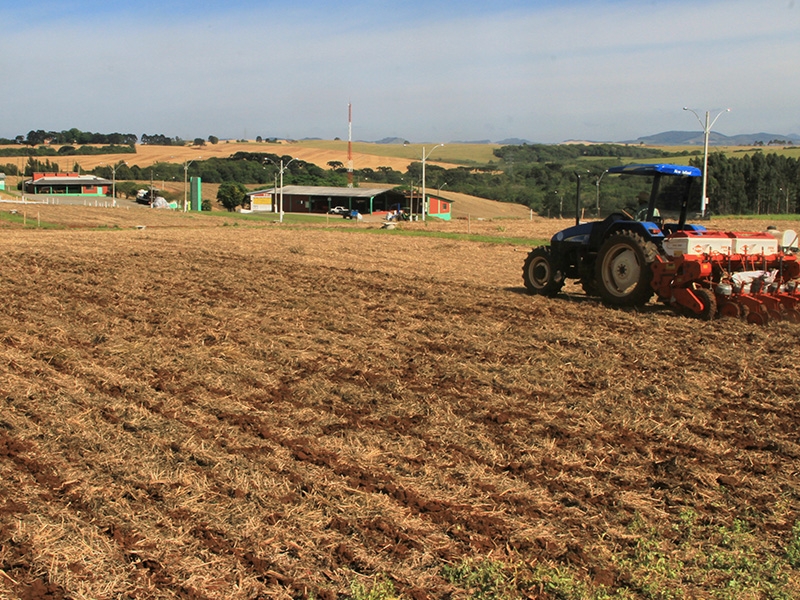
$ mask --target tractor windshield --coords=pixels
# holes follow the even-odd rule
[[[655,208],[659,210],[662,219],[679,220],[684,200],[688,192],[687,215],[690,219],[696,214],[700,214],[701,206],[700,198],[701,194],[699,185],[687,190],[692,181],[685,177],[669,177],[661,179],[655,202]]]
[[[619,187],[626,211],[638,220],[658,221],[671,220],[684,222],[687,215],[692,215],[700,212],[700,190],[690,184],[701,175],[700,170],[694,167],[666,164],[632,164],[608,169],[609,174],[620,174]]]

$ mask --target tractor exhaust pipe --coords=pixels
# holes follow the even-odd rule
[[[581,175],[577,171],[573,173],[577,176],[577,180],[576,205],[575,212],[575,224],[576,226],[580,224],[581,210]]]

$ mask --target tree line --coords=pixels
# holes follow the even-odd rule
[[[797,213],[800,209],[800,160],[775,153],[764,153],[759,151],[739,158],[732,158],[721,153],[710,153],[708,161],[708,195],[710,199],[709,210],[717,214],[760,214]],[[693,166],[702,167],[702,161],[698,159],[692,161]]]
[[[620,209],[631,211],[636,207],[638,194],[649,189],[649,182],[640,177],[604,177],[606,170],[634,159],[667,161],[677,154],[655,149],[615,145],[524,145],[499,147],[495,152],[498,162],[485,165],[463,166],[447,169],[437,165],[426,164],[426,184],[429,194],[441,191],[459,192],[495,200],[523,204],[541,215],[554,217],[570,215],[574,213],[578,177],[581,181],[581,205],[586,214],[595,216],[599,204],[601,215]],[[771,214],[781,212],[796,213],[800,207],[800,166],[798,159],[774,153],[766,154],[758,151],[741,157],[731,157],[721,153],[710,153],[708,167],[708,211],[713,214]],[[347,186],[347,171],[339,161],[331,161],[326,170],[314,164],[270,153],[239,152],[228,158],[215,158],[191,163],[187,168],[187,177],[198,176],[210,183],[235,182],[245,184],[279,185],[280,160],[285,163],[284,185]],[[404,174],[389,167],[357,169],[353,171],[354,184],[363,186],[372,183],[389,183],[405,189],[421,186],[422,162],[412,162]],[[184,176],[184,165],[172,163],[157,163],[150,168],[119,164],[116,179],[152,180],[181,180]],[[701,191],[699,181],[693,190],[692,204],[699,209]],[[112,171],[108,166],[95,168],[94,173],[111,179]],[[698,150],[689,161],[692,166],[702,167],[702,156]]]
[[[63,171],[57,163],[49,161],[49,159],[41,160],[29,156],[28,160],[20,173],[20,169],[17,165],[10,163],[4,165],[0,165],[0,171],[7,175],[15,176],[20,175],[31,177],[35,173],[54,173]],[[79,166],[76,162],[73,166],[73,171],[79,171]]]
[[[138,140],[136,135],[128,133],[114,133],[106,134],[82,131],[76,128],[67,130],[57,131],[31,130],[26,136],[18,135],[14,139],[0,138],[0,145],[21,145],[36,146],[45,144],[64,145],[79,145],[94,144],[117,145],[134,145]]]
[[[430,194],[438,190],[464,193],[499,201],[520,203],[545,216],[570,216],[574,210],[578,178],[581,182],[581,208],[592,216],[599,204],[601,213],[635,208],[637,195],[650,185],[640,177],[603,177],[606,169],[632,160],[669,162],[671,158],[690,156],[689,164],[702,168],[701,151],[672,153],[647,147],[610,144],[570,144],[562,145],[524,144],[504,146],[493,151],[497,160],[487,164],[447,168],[426,164],[426,185]],[[770,214],[800,211],[800,161],[790,156],[758,150],[738,157],[712,151],[708,163],[708,211],[712,214]],[[348,179],[347,171],[340,161],[330,161],[328,169],[287,156],[260,152],[238,152],[228,157],[194,161],[186,165],[178,163],[157,163],[149,167],[117,163],[115,176],[118,181],[177,180],[197,176],[210,183],[233,182],[252,185],[279,186],[281,159],[285,166],[283,181],[285,185],[346,186]],[[355,169],[353,173],[354,184],[363,186],[372,183],[389,183],[402,188],[421,187],[422,163],[412,162],[405,173],[386,167]],[[59,170],[56,164],[29,157],[24,173]],[[111,166],[100,166],[91,172],[110,180],[113,175]],[[700,182],[693,191],[696,207],[700,205]],[[10,176],[16,173],[17,167],[9,163],[2,168]],[[155,135],[155,142],[166,141]]]
[[[186,177],[200,177],[204,182],[213,183],[235,182],[247,184],[279,185],[281,160],[285,166],[283,177],[284,185],[301,185],[342,187],[348,184],[344,174],[331,170],[326,170],[312,163],[270,153],[252,153],[238,152],[228,158],[215,158],[193,161],[188,164],[165,162],[159,162],[147,167],[126,164],[119,162],[116,166],[116,180],[159,181],[182,180]],[[109,179],[113,178],[113,170],[111,166],[99,166],[92,170],[93,174]]]
[[[635,160],[669,162],[671,158],[690,156],[689,165],[703,169],[701,151],[672,153],[654,149],[615,145],[558,145],[526,145],[500,147],[494,154],[502,160],[496,165],[447,169],[434,165],[427,165],[426,182],[429,190],[442,188],[500,201],[520,203],[545,216],[573,215],[579,176],[581,180],[581,208],[591,215],[599,203],[602,215],[620,209],[630,210],[635,207],[638,194],[649,189],[649,182],[639,177],[603,177],[606,169]],[[709,153],[707,188],[709,200],[707,211],[711,214],[768,214],[800,212],[800,159],[785,155],[758,151],[739,157],[732,157],[720,152]],[[701,189],[699,179],[692,191],[691,204],[699,209]],[[408,170],[413,179],[421,175],[421,163],[413,163]]]
[[[62,131],[32,130],[25,135],[17,135],[13,139],[5,138],[0,138],[0,145],[21,145],[33,147],[45,145],[71,146],[78,145],[86,145],[129,146],[133,147],[137,143],[148,145],[181,146],[185,145],[189,142],[178,137],[172,137],[161,134],[142,134],[141,139],[136,135],[131,133],[112,133],[108,134],[83,131],[77,128]],[[215,144],[219,141],[218,137],[212,135],[207,137],[210,143]],[[195,138],[194,145],[202,145],[207,141],[202,138]]]
[[[37,147],[0,148],[0,157],[39,156],[64,156],[87,155],[114,154],[135,154],[136,150],[134,146],[126,145],[89,146],[85,145],[77,147],[69,145],[63,145],[57,148],[44,145]]]

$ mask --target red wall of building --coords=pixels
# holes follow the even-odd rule
[[[79,177],[79,173],[69,172],[70,173],[64,172],[49,172],[45,173],[33,173],[33,181],[47,177]]]
[[[445,200],[440,199],[435,197],[429,196],[428,205],[428,214],[446,214],[450,212],[450,202]]]

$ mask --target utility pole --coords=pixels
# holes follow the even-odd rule
[[[704,157],[702,173],[702,186],[701,209],[701,217],[705,217],[707,202],[707,174],[708,156],[709,138],[711,129],[720,115],[726,112],[730,112],[730,107],[719,112],[713,120],[709,124],[710,114],[709,110],[705,112],[705,122],[702,121],[696,111],[685,106],[683,110],[692,112],[696,117],[703,128],[704,134]]]

